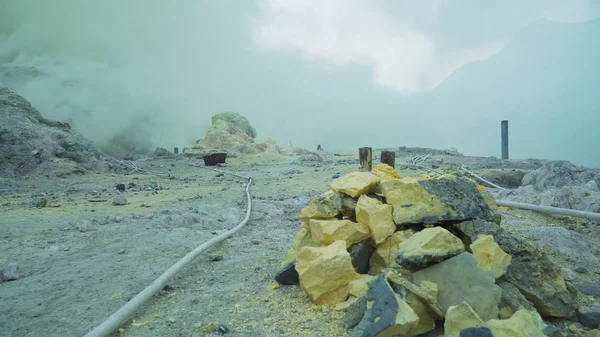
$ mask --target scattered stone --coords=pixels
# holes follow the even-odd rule
[[[561,335],[561,330],[555,326],[551,325],[548,325],[544,328],[543,333],[548,337],[563,337],[562,333]]]
[[[411,230],[406,230],[402,231],[397,231],[377,246],[371,257],[370,264],[370,274],[374,275],[382,272],[386,268],[402,268],[396,262],[395,258],[400,249],[400,245],[415,233]]]
[[[20,270],[19,266],[15,263],[10,263],[2,272],[2,280],[6,281],[10,281],[19,279],[20,277]]]
[[[262,241],[257,239],[253,239],[252,238],[251,243],[255,245],[259,245],[263,242]]]
[[[47,204],[47,200],[46,198],[38,197],[39,198],[35,198],[25,201],[24,204],[31,208],[42,208],[46,206]]]
[[[596,308],[582,306],[577,309],[577,315],[581,324],[588,328],[593,329],[600,328],[600,309]]]
[[[320,220],[310,219],[309,222],[311,237],[314,242],[324,246],[331,244],[336,241],[341,240],[345,241],[347,248],[370,237],[371,234],[368,227],[362,224],[354,222],[350,220]]]
[[[365,314],[367,310],[367,301],[366,296],[358,298],[352,302],[349,306],[347,311],[343,319],[343,324],[349,329],[354,327],[359,324]]]
[[[415,336],[414,330],[418,325],[419,318],[414,310],[397,294],[393,290],[384,275],[380,275],[370,288],[367,294],[367,309],[361,321],[349,335],[352,337],[360,337],[393,336],[399,335],[406,336]]]
[[[285,266],[278,271],[275,277],[275,281],[282,285],[293,285],[299,283],[299,277],[298,273],[295,268],[296,264],[294,259],[294,261]]]
[[[115,205],[125,205],[127,204],[127,200],[126,196],[122,193],[121,192],[117,192],[117,193],[113,199],[112,204]]]
[[[207,154],[202,157],[206,166],[215,166],[226,162],[227,152],[212,152],[214,153]]]
[[[365,195],[361,195],[358,200],[355,211],[356,213],[356,220],[360,223],[365,225],[369,228],[376,245],[380,244],[382,242],[395,232],[396,226],[393,221],[392,214],[393,209],[391,205],[384,204],[378,200]]]
[[[209,257],[209,261],[213,262],[222,261],[223,259],[223,255],[219,254],[210,254]]]
[[[575,288],[580,292],[585,295],[595,297],[596,299],[600,299],[600,284],[596,282],[592,282],[590,283],[579,283],[574,285]]]
[[[223,334],[227,333],[229,330],[225,325],[221,324],[219,324],[215,331],[216,333]]]
[[[460,221],[473,220],[478,218],[487,219],[492,218],[491,211],[473,182],[464,178],[447,174],[440,176],[426,176],[419,178],[405,177],[401,179],[385,180],[380,183],[382,192],[385,196],[388,204],[392,204],[394,220],[397,225],[418,224],[424,223],[429,224],[448,221]],[[402,207],[405,205],[412,205],[409,207]]]
[[[346,249],[346,243],[343,241],[337,241],[325,247],[303,247],[298,253],[296,261],[296,269],[298,272],[301,287],[316,304],[325,304],[331,306],[341,302],[345,301],[348,296],[348,284],[359,277],[352,264],[350,255]]]
[[[504,252],[494,240],[494,237],[490,235],[480,235],[476,241],[471,244],[470,248],[478,263],[478,264],[482,269],[491,271],[496,279],[500,278],[501,276],[505,274],[507,268],[510,264],[511,260],[511,256]]]
[[[351,172],[336,179],[330,183],[330,188],[337,193],[343,193],[348,195],[351,197],[357,197],[363,194],[367,194],[380,182],[380,178],[368,172]]]
[[[468,252],[464,252],[459,255],[427,268],[414,273],[413,280],[415,284],[419,284],[424,281],[428,281],[440,285],[438,296],[438,300],[441,306],[445,311],[452,306],[464,302],[468,303],[479,316],[486,320],[498,317],[498,306],[501,297],[502,289],[495,284],[495,280],[491,272],[482,270],[477,264],[475,257]]]
[[[125,184],[119,183],[120,184],[116,184],[116,189],[121,192],[124,192],[126,187],[125,188]]]
[[[466,251],[462,241],[447,230],[441,227],[434,227],[432,228],[427,228],[411,236],[401,244],[399,252],[396,258],[396,262],[401,266],[408,269],[414,269],[423,268],[442,261]]]
[[[476,327],[474,328],[468,328],[461,331],[459,336],[462,337],[495,337],[492,333],[490,329],[486,327]]]
[[[336,193],[332,191],[329,191],[325,193],[317,196],[312,199],[307,206],[302,209],[298,218],[303,222],[307,224],[310,219],[332,219],[337,216],[342,205],[342,198]]]
[[[356,243],[349,248],[348,251],[351,257],[352,263],[357,273],[362,274],[367,274],[369,271],[369,264],[372,254],[374,250],[374,247],[368,244],[360,243]]]
[[[504,251],[512,256],[511,263],[506,272],[505,279],[518,288],[521,293],[532,303],[540,314],[545,317],[571,317],[574,313],[573,298],[567,289],[565,282],[560,271],[541,249],[535,246],[526,239],[516,235],[506,232],[496,237],[496,241]]]
[[[402,177],[396,170],[389,165],[384,163],[380,163],[380,164],[375,165],[372,169],[371,173],[376,176],[380,178],[382,180],[401,179]]]
[[[585,274],[589,273],[589,271],[586,267],[580,266],[579,266],[575,268],[575,272]]]

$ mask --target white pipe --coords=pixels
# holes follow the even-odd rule
[[[167,282],[189,263],[200,254],[217,243],[221,242],[231,236],[239,230],[248,222],[251,211],[251,197],[249,189],[253,179],[249,178],[246,190],[248,205],[245,218],[234,228],[210,240],[194,249],[166,271],[150,285],[133,298],[101,324],[83,337],[106,337],[115,332],[119,326],[125,322],[129,316],[133,313],[150,298],[167,284]]]
[[[494,187],[498,188],[502,190],[509,190],[505,188],[504,188],[493,183],[485,179],[470,171],[464,168],[461,169],[463,170],[471,175],[488,184]]]
[[[548,213],[560,215],[579,217],[589,219],[589,220],[600,221],[600,213],[591,212],[560,208],[555,207],[538,205],[528,204],[510,201],[504,200],[497,200],[496,203],[499,206],[518,208],[530,210],[544,213]]]

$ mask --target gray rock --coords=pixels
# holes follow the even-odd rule
[[[498,305],[500,302],[502,290],[495,282],[494,276],[491,272],[482,270],[478,265],[474,256],[468,252],[464,252],[459,255],[427,268],[414,273],[414,283],[418,285],[423,281],[429,281],[439,285],[438,301],[445,312],[450,306],[457,305],[463,302],[468,303],[479,316],[485,321],[498,318]]]
[[[549,206],[569,209],[573,209],[592,212],[600,212],[600,192],[595,191],[583,186],[565,186],[559,189],[551,189],[541,192],[539,196],[540,200],[539,204],[545,206]]]
[[[35,208],[42,208],[46,206],[47,204],[47,199],[42,197],[40,197],[36,198],[30,199],[24,202],[28,207]]]
[[[2,278],[5,282],[6,281],[16,280],[20,278],[20,270],[19,266],[15,263],[10,263],[2,272]]]
[[[155,152],[154,150],[153,156],[158,157],[169,157],[175,155],[169,151],[165,148],[161,147],[156,147]]]
[[[101,158],[101,153],[95,149],[91,143],[76,132],[66,123],[46,119],[24,98],[6,87],[0,85],[0,144],[0,158],[3,158],[3,169],[0,173],[19,176],[40,175],[53,177],[64,176],[75,173],[84,173],[90,171],[106,171],[109,167]]]
[[[574,262],[593,265],[600,264],[600,257],[594,255],[595,245],[591,243],[583,236],[575,232],[563,227],[555,227],[546,226],[524,229],[519,231],[523,236],[528,238],[536,243],[541,247],[546,248]]]
[[[575,272],[585,274],[589,273],[589,271],[586,267],[580,266],[579,266],[575,268]]]
[[[369,270],[370,264],[370,260],[371,256],[375,249],[373,246],[366,244],[361,243],[357,243],[349,247],[348,251],[351,257],[352,263],[357,273],[362,274],[367,274]]]
[[[470,327],[472,328],[468,328],[461,331],[459,337],[495,337],[489,328],[485,327]]]
[[[504,230],[500,226],[492,222],[490,222],[480,219],[470,221],[466,221],[452,225],[458,232],[457,236],[463,240],[466,244],[470,244],[476,240],[479,235],[489,235],[496,236]]]
[[[586,327],[592,329],[600,328],[600,309],[596,308],[582,306],[578,308],[577,313],[578,318],[580,323]]]
[[[345,326],[349,329],[354,327],[359,324],[367,310],[367,301],[365,296],[362,296],[354,301],[349,307],[342,321]]]
[[[523,177],[522,185],[533,185],[537,191],[543,191],[552,188],[561,188],[565,186],[581,186],[586,184],[591,180],[598,180],[600,177],[600,170],[596,169],[587,169],[583,167],[574,165],[567,161],[552,161],[545,164],[537,170],[528,173]]]
[[[278,271],[275,277],[275,281],[282,285],[290,285],[299,284],[299,277],[298,273],[295,268],[295,260],[290,263],[282,268]]]
[[[127,204],[127,200],[126,196],[122,193],[121,192],[117,192],[117,193],[113,199],[112,204],[115,205],[125,205]]]
[[[543,333],[548,337],[563,337],[562,333],[561,335],[561,330],[555,326],[551,325],[548,325],[544,328]]]
[[[540,248],[523,237],[506,232],[496,237],[496,241],[504,251],[513,257],[505,275],[505,280],[514,285],[535,307],[542,317],[560,317],[567,318],[572,316],[574,312],[573,298],[564,284],[560,282],[562,278],[560,271],[549,259]]]
[[[502,288],[502,292],[500,306],[508,306],[514,312],[515,312],[523,308],[530,311],[535,309],[533,304],[521,293],[517,287],[510,283],[505,281],[503,281],[497,284]]]

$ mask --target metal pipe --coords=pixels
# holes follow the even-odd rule
[[[516,202],[505,200],[497,200],[496,203],[498,206],[509,207],[524,209],[543,213],[547,213],[559,215],[578,217],[596,221],[600,221],[600,213],[591,212],[560,208],[555,207],[538,205],[528,204]]]

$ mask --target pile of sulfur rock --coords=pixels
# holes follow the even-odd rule
[[[377,337],[386,336],[419,336],[443,328],[445,337],[474,336],[545,336],[550,332],[542,317],[574,319],[575,291],[568,288],[559,270],[538,248],[521,237],[506,232],[500,226],[501,219],[490,207],[493,201],[481,186],[464,177],[450,174],[418,177],[403,177],[389,165],[379,164],[370,172],[351,172],[332,181],[329,191],[312,199],[299,215],[302,224],[274,280],[283,285],[298,284],[314,303],[346,312],[343,322],[349,329],[349,336]]]

